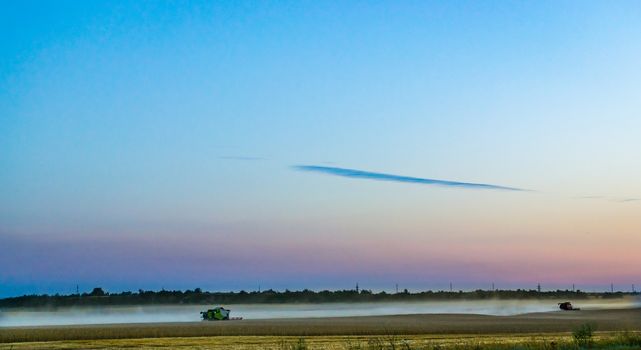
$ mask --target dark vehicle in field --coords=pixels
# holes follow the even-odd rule
[[[203,321],[213,321],[234,320],[241,320],[243,317],[230,317],[231,310],[220,307],[215,307],[215,308],[200,312]]]
[[[563,303],[558,303],[560,309],[566,311],[573,311],[580,310],[580,308],[576,308],[570,303],[572,302],[561,302]]]
[[[215,308],[200,312],[201,315],[203,320],[209,321],[224,320],[229,320],[229,315],[231,310],[226,309],[222,307],[215,307]]]

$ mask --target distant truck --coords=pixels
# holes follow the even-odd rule
[[[575,311],[580,310],[580,308],[576,308],[570,303],[572,302],[561,302],[563,303],[558,303],[560,309],[566,311]]]
[[[230,314],[231,310],[220,307],[215,307],[215,308],[200,312],[201,316],[204,321],[212,321],[235,320],[240,320],[243,318],[239,317],[230,318]]]

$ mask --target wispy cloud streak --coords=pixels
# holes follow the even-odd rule
[[[604,196],[596,195],[588,195],[584,196],[579,196],[574,198],[581,199],[602,199],[606,198]]]
[[[641,200],[640,198],[621,198],[614,201],[616,201],[622,203],[628,202],[632,202]]]
[[[462,182],[424,178],[397,175],[372,172],[360,170],[333,167],[310,165],[296,165],[292,167],[297,170],[321,173],[329,175],[339,176],[351,178],[384,181],[429,185],[475,189],[499,190],[510,191],[531,191],[524,189],[488,184]]]
[[[220,156],[217,158],[227,160],[250,161],[257,161],[265,159],[261,157],[247,156]]]
[[[633,197],[611,197],[603,196],[592,195],[588,196],[582,196],[576,197],[574,198],[583,199],[597,199],[604,200],[612,202],[623,203],[641,201],[641,198]]]

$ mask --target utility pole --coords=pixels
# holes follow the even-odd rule
[[[450,287],[450,292],[454,291],[453,290],[452,282],[451,281],[449,285]]]
[[[492,284],[492,291],[495,291],[495,286],[493,281]]]
[[[397,282],[395,286],[396,288],[396,294],[398,294],[398,284]]]
[[[541,291],[541,287],[540,283],[538,283],[537,288],[538,293],[542,292]]]
[[[632,284],[632,293],[635,293],[635,286],[636,285]]]
[[[614,293],[613,283],[611,283],[611,293]]]
[[[572,291],[575,292],[575,284],[572,284]]]
[[[359,291],[359,286],[357,281],[356,286],[356,292],[358,295]]]

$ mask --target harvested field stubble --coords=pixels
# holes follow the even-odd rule
[[[287,337],[235,336],[176,338],[93,340],[37,342],[30,342],[7,344],[0,344],[1,350],[51,349],[58,350],[67,349],[129,349],[133,348],[146,350],[155,349],[215,349],[248,350],[268,349],[275,350],[386,350],[398,349],[413,350],[483,350],[487,349],[568,350],[580,350],[571,334],[558,334],[490,335],[420,335],[340,336]],[[624,350],[641,348],[641,333],[624,332],[622,333],[602,333],[596,335],[591,346],[592,349],[613,349]]]

